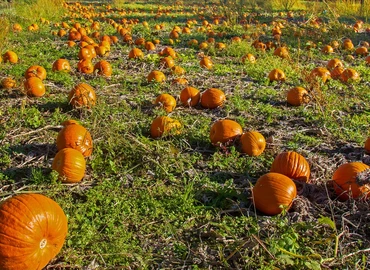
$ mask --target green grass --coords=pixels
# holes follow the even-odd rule
[[[253,21],[247,31],[240,25],[214,25],[212,30],[226,33],[221,37],[215,37],[216,42],[224,42],[228,47],[222,52],[211,46],[201,53],[210,56],[214,64],[214,70],[204,70],[199,65],[201,51],[196,47],[188,48],[187,43],[191,38],[203,43],[209,36],[197,30],[203,19],[213,22],[209,7],[197,6],[197,11],[205,11],[202,19],[189,7],[178,5],[160,7],[169,9],[169,15],[163,14],[156,20],[157,3],[127,3],[119,7],[130,11],[123,17],[114,9],[103,18],[95,17],[101,24],[101,34],[119,35],[106,19],[140,18],[140,22],[132,27],[133,40],[141,36],[149,40],[158,38],[161,42],[156,51],[149,54],[143,49],[145,56],[142,60],[128,60],[128,53],[133,46],[120,41],[104,59],[112,64],[114,74],[110,78],[81,74],[76,70],[78,49],[66,47],[67,37],[52,36],[51,31],[59,29],[54,22],[68,21],[67,17],[41,26],[38,32],[27,32],[28,21],[23,23],[22,33],[9,33],[2,53],[9,49],[19,54],[20,62],[16,64],[0,63],[0,78],[11,76],[17,80],[18,87],[10,91],[0,90],[0,187],[0,198],[6,198],[16,193],[39,192],[51,197],[59,203],[68,217],[68,236],[62,250],[50,264],[52,268],[86,268],[98,265],[100,269],[320,269],[365,269],[369,267],[369,234],[368,201],[341,202],[336,197],[331,182],[332,173],[342,163],[361,160],[369,165],[369,156],[363,149],[365,139],[370,136],[369,91],[370,72],[362,56],[350,63],[344,62],[345,66],[357,69],[362,80],[351,85],[332,80],[324,84],[315,84],[306,76],[315,66],[325,66],[328,60],[335,57],[344,60],[348,53],[338,49],[333,55],[321,54],[321,47],[345,36],[351,38],[356,45],[367,37],[362,33],[356,33],[332,20],[325,23],[328,35],[309,26],[300,26],[307,34],[299,40],[292,34],[297,25],[286,25],[281,40],[289,47],[290,59],[280,59],[270,50],[261,53],[252,46],[252,39],[232,44],[231,37],[261,31],[262,27]],[[259,177],[268,172],[275,156],[286,150],[294,150],[305,156],[311,167],[311,184],[297,184],[299,193],[290,210],[273,217],[266,216],[254,208],[251,189]],[[184,86],[172,85],[173,76],[168,69],[162,69],[168,79],[163,84],[147,83],[147,74],[160,66],[158,52],[168,45],[169,33],[175,24],[183,28],[189,18],[198,20],[190,35],[182,35],[173,47],[179,54],[176,64],[184,68],[189,84],[202,92],[212,87],[225,91],[227,99],[222,107],[212,110],[196,107],[182,107],[179,96]],[[57,151],[55,143],[60,124],[67,119],[76,119],[90,131],[94,141],[93,155],[87,159],[87,170],[82,183],[71,185],[59,183],[57,174],[51,171],[51,163]],[[240,142],[220,147],[213,146],[209,140],[210,126],[223,117],[237,121],[246,130],[259,130],[268,141],[266,150],[259,157],[250,157],[240,152]],[[168,115],[184,125],[181,134],[156,139],[150,138],[150,126],[153,118],[167,114],[152,103],[160,93],[169,93],[177,98],[177,108]],[[24,72],[30,65],[43,65],[48,73],[46,81],[47,94],[40,98],[28,98],[22,93]],[[90,110],[75,110],[67,102],[68,92],[80,81],[94,86],[98,98],[97,105]],[[286,91],[295,86],[310,87],[311,102],[301,107],[290,107],[286,101]],[[248,17],[268,24],[261,38],[264,42],[271,40],[272,12]],[[70,73],[52,72],[52,63],[59,58],[69,59],[72,69]],[[284,82],[269,82],[267,75],[274,68],[282,68],[288,79]],[[256,55],[256,64],[241,63],[241,59],[247,52]],[[317,48],[307,52],[305,45],[310,39],[317,44]],[[166,30],[156,32],[153,25],[164,22]],[[106,11],[106,7],[95,4],[95,11]],[[140,24],[144,19],[149,23],[149,31]],[[84,24],[92,25],[83,18],[75,18]],[[218,13],[223,10],[213,6]]]

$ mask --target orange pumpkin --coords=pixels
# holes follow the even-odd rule
[[[186,73],[185,69],[179,66],[176,66],[176,65],[171,68],[171,73],[172,75],[176,75],[180,76],[185,74]]]
[[[285,73],[280,69],[274,69],[272,70],[271,70],[268,76],[268,77],[270,81],[270,82],[275,81],[285,81],[286,79]]]
[[[77,85],[70,91],[68,98],[70,104],[74,107],[78,108],[85,107],[90,108],[96,105],[96,95],[94,90],[89,84],[83,83],[81,83]]]
[[[166,94],[160,94],[156,99],[154,103],[155,104],[159,105],[168,113],[172,112],[176,106],[176,100],[172,95],[168,94],[164,93]]]
[[[200,101],[201,102],[201,106],[205,108],[212,109],[216,108],[220,106],[225,102],[226,98],[226,97],[223,91],[219,89],[215,88],[212,88],[208,89],[202,93]]]
[[[78,58],[81,60],[91,60],[93,57],[93,55],[90,49],[85,46],[85,47],[80,48],[78,55]]]
[[[11,89],[15,87],[16,85],[16,81],[13,79],[9,77],[5,77],[7,78],[2,79],[1,83],[1,87],[5,89]]]
[[[81,59],[77,64],[77,70],[82,73],[86,74],[90,74],[94,72],[94,65],[93,65],[91,60],[89,59]]]
[[[148,82],[152,82],[152,81],[160,83],[164,82],[166,79],[166,78],[163,72],[156,70],[150,72],[147,78]]]
[[[339,78],[342,82],[347,83],[357,81],[361,78],[360,77],[359,73],[355,70],[351,68],[347,68],[341,73]]]
[[[305,88],[301,87],[298,86],[290,89],[287,94],[287,101],[290,105],[295,106],[300,106],[300,105],[308,103],[310,99],[307,91]]]
[[[143,58],[144,56],[144,54],[141,49],[137,48],[133,48],[129,53],[128,56],[130,59]]]
[[[80,182],[85,175],[86,165],[85,159],[82,153],[76,149],[70,148],[64,148],[57,152],[52,164],[52,169],[58,172],[59,176],[59,180],[65,183],[73,183]]]
[[[70,72],[71,68],[71,67],[68,60],[64,59],[59,59],[55,61],[52,66],[52,71],[59,71],[66,72]]]
[[[336,58],[329,60],[326,66],[329,71],[330,69],[330,71],[337,67],[339,67],[343,68],[344,66],[341,60],[340,60]]]
[[[197,105],[199,103],[200,97],[200,91],[197,89],[193,87],[188,86],[181,91],[180,96],[180,100],[184,106],[188,107],[192,107]]]
[[[321,50],[322,53],[329,54],[333,53],[334,51],[333,47],[329,45],[325,45]]]
[[[202,57],[202,59],[200,61],[200,65],[202,68],[211,69],[213,68],[213,64],[212,60],[208,57],[204,56],[206,57]]]
[[[258,156],[262,154],[265,149],[266,145],[266,141],[263,135],[257,131],[250,131],[243,133],[240,139],[241,147],[241,151],[246,154],[250,156]]]
[[[335,80],[340,78],[342,73],[343,73],[344,69],[343,67],[338,66],[336,67],[330,71],[331,77],[331,78]]]
[[[95,64],[94,67],[94,71],[97,71],[97,74],[104,76],[109,77],[112,75],[112,69],[111,65],[108,61],[104,60],[101,60]]]
[[[83,126],[79,125],[76,121],[70,120],[62,123],[63,127],[58,134],[56,142],[57,147],[58,151],[64,148],[72,148],[77,150],[81,152],[84,157],[89,157],[92,153],[93,147],[93,143],[92,138],[88,130],[86,130]]]
[[[210,139],[212,144],[215,145],[222,143],[222,144],[227,143],[235,139],[243,133],[242,126],[241,128],[240,124],[232,120],[226,119],[216,121],[211,127],[210,134]]]
[[[160,61],[160,63],[161,67],[166,68],[173,68],[171,67],[175,66],[175,62],[173,58],[171,56],[167,56],[163,58]]]
[[[287,48],[288,47],[280,47],[276,48],[273,54],[273,55],[278,56],[283,59],[289,58],[289,52]]]
[[[346,163],[339,166],[333,174],[332,178],[334,185],[334,190],[341,200],[348,200],[350,197],[355,199],[365,195],[365,198],[370,198],[370,186],[369,182],[362,184],[358,178],[359,174],[365,171],[370,169],[369,166],[361,162],[349,162],[351,163]]]
[[[303,182],[308,182],[310,177],[310,169],[309,165],[307,161],[303,156],[296,152],[290,151],[286,152],[283,152],[277,155],[274,160],[271,166],[270,172],[280,173],[290,178]]]
[[[173,134],[179,134],[180,132],[181,127],[182,127],[180,122],[167,116],[160,116],[156,118],[155,118],[152,123],[150,129],[150,133],[153,138],[156,138]]]
[[[364,46],[363,46],[356,48],[355,53],[357,55],[366,56],[368,53],[368,48]]]
[[[241,63],[246,63],[248,61],[250,63],[255,63],[256,61],[256,59],[254,55],[249,53],[245,55],[244,55],[241,60],[243,62]]]
[[[43,83],[42,80],[37,77],[29,77],[24,83],[24,88],[27,95],[33,97],[40,97],[44,95],[46,91]]]
[[[17,195],[6,200],[0,206],[0,269],[8,270],[29,269],[34,269],[41,270],[61,251],[67,235],[68,227],[67,218],[61,207],[53,200],[43,195],[42,194],[25,194]]]
[[[369,136],[365,142],[364,148],[367,153],[370,153],[370,138]]]
[[[313,69],[310,74],[310,78],[314,80],[321,79],[324,84],[327,80],[331,78],[331,75],[329,70],[324,67],[317,67]]]
[[[282,206],[289,210],[293,201],[297,194],[296,186],[294,182],[288,177],[279,173],[270,172],[270,173],[265,174],[258,179],[255,185],[252,190],[253,202],[256,208],[257,209],[265,214],[270,215],[275,215],[280,214],[283,210]]]
[[[184,85],[188,84],[188,80],[185,78],[175,78],[174,80],[173,78],[172,84],[175,85]]]
[[[155,44],[152,42],[147,41],[145,44],[145,49],[148,51],[154,51],[156,48]]]
[[[37,65],[33,65],[26,70],[25,74],[25,78],[27,79],[31,77],[37,77],[42,80],[46,79],[47,73],[45,69],[41,66]]]
[[[163,49],[159,54],[161,56],[170,56],[174,59],[178,58],[177,57],[177,54],[174,49],[170,47],[167,47]]]
[[[18,62],[18,56],[15,52],[11,51],[6,51],[3,55],[3,59],[4,63],[8,63],[6,62],[12,63],[14,64]]]

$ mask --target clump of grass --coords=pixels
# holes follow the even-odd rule
[[[6,42],[10,29],[10,23],[8,19],[4,16],[0,16],[0,25],[2,26],[0,29],[0,53],[4,49]]]
[[[41,18],[45,18],[51,20],[60,19],[63,15],[65,10],[63,6],[64,0],[34,0],[32,1],[18,1],[14,4],[14,8],[17,16],[26,21],[34,22]]]

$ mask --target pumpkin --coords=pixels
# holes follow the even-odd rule
[[[40,97],[44,95],[46,91],[43,83],[42,80],[37,77],[29,77],[24,83],[24,88],[27,95],[33,97]]]
[[[97,55],[94,45],[90,44],[86,45],[84,48],[88,49],[89,51],[90,49],[90,52],[92,59],[97,57]],[[92,42],[94,41],[92,40],[91,40]]]
[[[290,105],[295,106],[300,106],[300,105],[308,103],[310,99],[307,91],[305,88],[301,87],[298,86],[290,89],[287,94],[287,101]]]
[[[33,65],[26,70],[25,74],[25,78],[27,79],[31,77],[37,77],[42,80],[46,79],[47,74],[45,68],[44,68],[41,66],[37,65]]]
[[[1,87],[5,89],[11,89],[15,87],[16,85],[16,81],[13,79],[9,77],[5,77],[7,78],[2,79],[1,83]]]
[[[241,58],[242,63],[246,63],[248,61],[250,63],[255,63],[256,61],[256,59],[254,55],[249,53],[245,55]]]
[[[188,86],[181,91],[180,96],[180,101],[182,102],[183,106],[190,107],[196,106],[199,102],[200,98],[200,91],[197,89],[193,87]]]
[[[333,47],[329,45],[325,45],[321,50],[322,53],[329,54],[334,53],[334,51]]]
[[[61,251],[67,235],[68,225],[67,218],[61,207],[53,200],[43,195],[42,194],[25,194],[17,195],[6,200],[0,206],[0,269],[5,270],[33,269],[41,270]]]
[[[4,63],[5,63],[9,62],[14,64],[18,62],[18,57],[16,53],[12,51],[6,51],[3,55],[3,59]]]
[[[128,55],[128,56],[130,59],[143,58],[144,56],[144,54],[141,49],[137,48],[132,48],[134,49],[131,49]]]
[[[331,76],[330,72],[327,68],[323,67],[317,67],[313,69],[310,74],[310,78],[314,80],[321,79],[324,84],[329,78],[330,80]]]
[[[71,68],[69,61],[65,59],[58,59],[53,63],[52,67],[52,71],[57,71],[68,72],[66,73],[70,72]]]
[[[165,47],[160,53],[159,51],[159,55],[162,56],[170,56],[174,59],[178,58],[177,57],[177,54],[173,48],[169,47]]]
[[[171,74],[174,75],[178,75],[180,76],[185,74],[186,73],[185,69],[179,66],[176,66],[176,65],[172,67],[171,70]]]
[[[145,44],[145,49],[148,51],[154,51],[156,48],[155,44],[153,42],[147,41]]]
[[[200,101],[201,102],[201,106],[205,108],[212,109],[216,108],[220,106],[225,102],[226,98],[226,97],[223,91],[219,89],[215,88],[210,88],[208,89],[202,93]]]
[[[70,148],[63,148],[57,153],[52,163],[52,169],[59,173],[59,180],[65,183],[73,183],[80,182],[85,175],[86,165],[85,159],[82,153],[76,149]]]
[[[216,121],[211,127],[210,132],[210,139],[212,144],[215,145],[222,143],[222,144],[227,143],[233,140],[237,137],[240,136],[243,132],[242,128],[239,123],[236,122],[232,120],[226,119]]]
[[[69,31],[68,40],[73,41],[80,41],[82,37],[82,35],[76,30],[72,31]]]
[[[140,37],[142,38],[137,38],[134,42],[135,45],[140,46],[144,46],[146,41],[145,38]]]
[[[154,81],[160,83],[164,82],[166,79],[166,78],[163,72],[156,70],[150,72],[147,78],[148,82],[150,82]]]
[[[289,58],[289,52],[287,48],[288,47],[280,47],[276,48],[273,54],[273,55],[278,56],[283,59]]]
[[[94,66],[91,60],[92,59],[81,59],[77,64],[77,70],[82,73],[87,74],[92,74],[94,71]]]
[[[343,42],[343,49],[348,50],[353,50],[354,48],[354,46],[351,40],[349,39],[345,39]]]
[[[74,87],[70,92],[68,98],[70,104],[74,107],[78,108],[85,107],[90,108],[96,105],[96,95],[94,89],[88,84],[84,83],[80,83]]]
[[[310,169],[309,165],[307,161],[303,156],[296,152],[292,151],[284,152],[277,155],[274,160],[271,166],[270,172],[274,172],[282,174],[290,178],[303,182],[308,182],[310,177]]]
[[[93,57],[91,50],[85,46],[85,47],[80,48],[78,55],[78,58],[81,60],[91,60]]]
[[[72,148],[77,150],[81,152],[84,157],[89,157],[92,153],[93,147],[93,143],[92,138],[88,130],[87,130],[82,126],[77,123],[78,122],[71,120],[73,121],[66,121],[62,123],[63,127],[58,134],[56,142],[57,147],[58,151],[64,148]]]
[[[97,74],[104,76],[109,77],[112,75],[112,69],[111,65],[108,61],[104,60],[101,60],[95,64],[94,67],[94,71],[97,71]]]
[[[275,69],[271,70],[268,76],[268,77],[270,81],[270,82],[275,81],[285,81],[286,79],[285,73],[282,70],[278,69]]]
[[[365,59],[367,65],[370,65],[370,56],[367,56]]]
[[[175,78],[174,80],[173,78],[172,84],[174,85],[178,84],[176,85],[184,85],[188,84],[188,80],[185,78]]]
[[[335,80],[340,78],[342,73],[343,73],[344,69],[343,67],[338,66],[336,67],[330,71],[331,77],[331,78]]]
[[[181,127],[181,123],[178,121],[167,116],[159,116],[153,120],[150,129],[150,133],[153,138],[156,138],[173,134],[179,134],[180,132]]]
[[[203,58],[199,61],[201,62],[199,63],[202,68],[211,69],[213,68],[213,64],[212,60],[208,57],[204,56],[206,57],[201,57]]]
[[[370,138],[369,136],[365,142],[365,146],[364,147],[366,152],[370,154]]]
[[[256,208],[257,209],[265,214],[270,215],[275,215],[280,214],[283,210],[282,206],[288,209],[290,208],[294,199],[297,195],[296,185],[290,178],[282,174],[278,173],[271,172],[261,176],[257,181],[252,190],[253,202]]]
[[[363,46],[356,48],[355,53],[357,55],[366,56],[368,53],[368,48],[364,46]]]
[[[156,99],[154,103],[155,104],[159,105],[168,113],[173,111],[176,106],[176,101],[174,97],[172,95],[168,94],[164,93],[166,94],[160,94]]]
[[[173,58],[171,56],[167,56],[163,58],[160,61],[160,63],[161,67],[166,68],[173,68],[171,67],[175,66],[175,62]]]
[[[15,23],[15,25],[14,23],[12,27],[13,31],[14,32],[21,32],[22,31],[22,27],[19,23]]]
[[[354,81],[358,81],[360,78],[360,76],[357,71],[351,68],[347,68],[341,73],[339,78],[342,82],[347,83],[347,82],[349,83]]]
[[[266,141],[263,135],[257,131],[250,131],[243,133],[240,138],[241,147],[241,151],[246,154],[250,156],[258,156],[262,154],[265,149],[266,145]]]
[[[339,166],[334,173],[332,177],[333,182],[335,191],[340,200],[348,200],[350,197],[355,199],[365,195],[365,199],[370,197],[370,184],[368,180],[365,184],[360,183],[358,177],[360,175],[358,174],[370,169],[369,166],[361,162],[349,162],[351,163],[346,163]]]

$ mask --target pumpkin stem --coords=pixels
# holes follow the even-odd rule
[[[41,249],[45,248],[47,244],[47,240],[46,239],[42,239],[40,243],[40,249]]]

